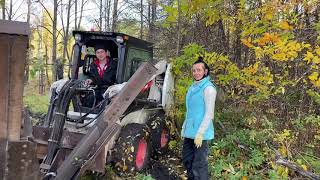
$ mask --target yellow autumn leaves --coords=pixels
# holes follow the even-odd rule
[[[315,51],[311,51],[311,49],[308,50],[304,56],[304,59],[302,60],[306,61],[307,64],[311,66],[310,67],[312,71],[308,77],[311,83],[316,87],[320,87],[320,78],[319,74],[320,60],[320,47],[318,46],[313,50]]]
[[[264,33],[262,37],[252,40],[251,37],[244,39],[241,40],[243,44],[250,48],[254,49],[257,58],[260,59],[264,56],[268,56],[275,60],[280,61],[284,61],[293,60],[298,57],[298,53],[304,48],[309,46],[305,44],[297,42],[298,41],[281,40],[278,34],[274,33]]]
[[[313,72],[312,74],[308,76],[308,77],[313,85],[316,87],[320,87],[320,80],[319,73],[317,72]]]
[[[305,52],[303,59],[310,68],[311,72],[309,73],[308,78],[312,84],[316,87],[320,87],[320,78],[319,74],[320,58],[320,47],[316,46],[314,50],[311,47],[311,45],[303,42],[301,43],[294,40],[291,40],[287,38],[280,38],[280,35],[273,33],[263,33],[262,37],[254,39],[254,40],[250,37],[241,40],[243,44],[255,51],[256,59],[260,59],[264,57],[268,57],[273,60],[281,62],[293,61],[296,60],[301,52]],[[291,27],[286,21],[282,23],[281,28],[289,30]]]

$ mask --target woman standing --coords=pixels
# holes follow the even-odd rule
[[[206,180],[209,178],[208,171],[208,142],[214,138],[214,128],[213,126],[214,110],[216,95],[217,93],[216,88],[212,82],[210,82],[209,73],[209,69],[208,65],[204,62],[202,57],[199,57],[197,61],[193,63],[192,69],[192,73],[194,80],[187,93],[186,98],[186,117],[183,125],[181,134],[184,139],[183,145],[182,156],[182,160],[184,165],[187,170],[188,180]]]

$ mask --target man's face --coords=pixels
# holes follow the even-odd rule
[[[96,56],[99,60],[103,60],[106,59],[107,55],[107,52],[103,49],[99,49],[97,50],[96,51]]]
[[[204,75],[206,75],[208,72],[207,68],[206,70],[203,63],[196,63],[198,64],[194,64],[192,67],[192,74],[195,80],[198,81],[202,79]]]

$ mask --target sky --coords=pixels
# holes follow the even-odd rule
[[[96,2],[94,1],[100,1],[98,0],[84,0],[87,1],[87,2],[84,7],[83,13],[83,17],[81,25],[86,30],[90,30],[95,27],[94,23],[94,19],[97,19],[99,16],[99,7],[98,7]],[[13,20],[18,21],[26,22],[27,20],[27,0],[12,0],[13,6]],[[39,0],[31,0],[32,4],[31,9],[31,24],[34,25],[38,24],[40,20],[43,8],[38,1]],[[53,9],[53,0],[40,0],[47,9],[52,11]],[[70,23],[71,27],[74,27],[74,5],[72,8]],[[61,8],[59,8],[58,11],[58,26],[62,27],[61,22]],[[65,23],[66,21],[66,8],[62,9],[63,13],[62,18],[63,16]],[[9,7],[10,0],[6,0],[6,6]],[[124,1],[120,0],[119,0],[119,4],[118,6],[121,10],[121,3]],[[63,4],[67,4],[68,0],[61,0]],[[81,0],[78,0],[79,5],[78,6],[78,12],[80,9],[80,4]]]

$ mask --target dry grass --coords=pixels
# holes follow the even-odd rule
[[[32,112],[36,113],[45,114],[47,111],[49,102],[48,93],[48,88],[46,88],[46,90],[43,95],[39,93],[39,85],[37,80],[36,79],[34,80],[30,80],[26,86],[25,84],[23,97],[24,105],[25,106],[27,106]]]

